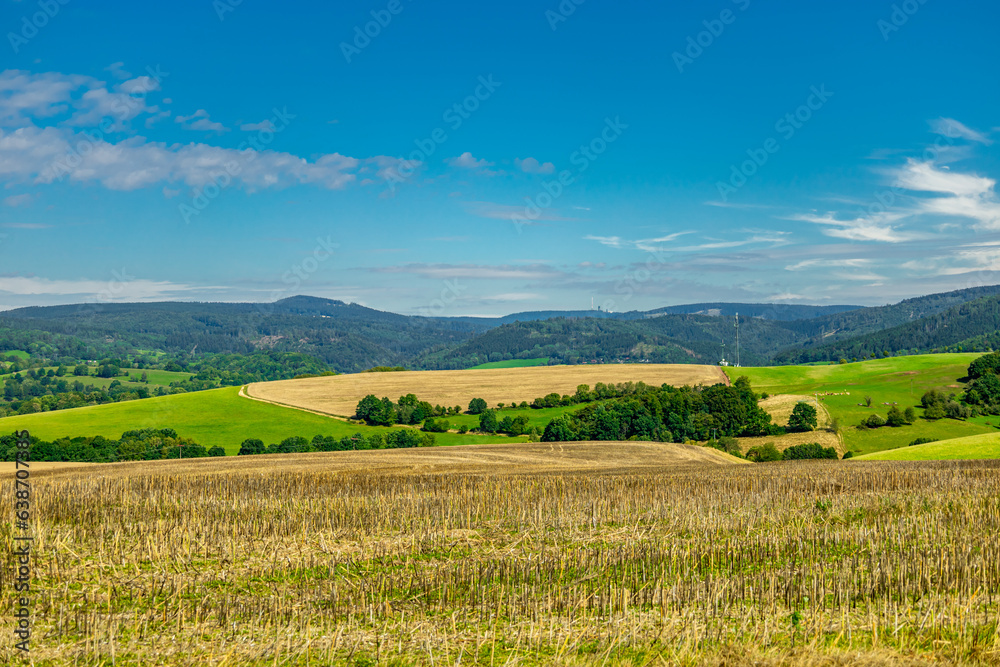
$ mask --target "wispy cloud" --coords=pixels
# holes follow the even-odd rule
[[[880,213],[848,219],[837,219],[834,213],[828,213],[824,215],[812,214],[804,214],[793,216],[787,219],[806,222],[822,226],[822,233],[828,236],[855,241],[866,241],[896,243],[916,239],[918,235],[897,230],[893,223],[903,219],[906,215],[898,213]]]
[[[258,123],[245,123],[240,125],[240,131],[269,131],[273,132],[275,128],[271,120],[264,120]]]
[[[0,292],[16,295],[45,296],[69,296],[92,297],[108,291],[108,281],[92,280],[55,280],[37,277],[5,276],[0,278]],[[216,286],[199,287],[187,284],[137,279],[115,282],[115,300],[138,300],[159,299],[180,293],[205,290],[224,289]]]
[[[981,132],[972,129],[959,121],[949,118],[943,117],[930,121],[930,125],[933,132],[940,135],[951,138],[960,138],[988,145],[992,144],[992,140],[988,136]]]
[[[480,217],[491,219],[510,221],[518,220],[518,224],[527,225],[533,225],[541,221],[571,221],[576,219],[562,216],[553,209],[543,209],[532,212],[532,219],[526,218],[526,205],[509,205],[483,201],[475,201],[465,203],[466,209],[471,213]]]
[[[437,279],[508,280],[538,280],[549,279],[563,275],[557,270],[545,265],[525,266],[464,264],[459,265],[451,264],[409,264],[401,266],[375,268],[370,270],[380,273],[411,274],[426,278]]]
[[[929,161],[918,161],[910,159],[896,174],[896,185],[905,189],[941,196],[920,198],[916,202],[914,213],[967,218],[975,221],[978,226],[985,229],[1000,229],[1000,201],[995,190],[996,180],[976,175],[956,172],[946,168],[939,168]]]
[[[32,194],[22,194],[9,196],[3,199],[2,202],[4,206],[13,207],[21,207],[30,205],[34,198]]]
[[[803,260],[794,264],[786,266],[784,270],[793,271],[799,271],[817,268],[823,269],[830,268],[857,268],[869,266],[872,260],[864,259],[832,259],[818,258],[816,259]]]

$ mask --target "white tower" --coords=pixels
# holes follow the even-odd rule
[[[739,337],[739,317],[737,312],[736,315],[735,323],[736,333],[736,366],[740,368],[740,360]]]

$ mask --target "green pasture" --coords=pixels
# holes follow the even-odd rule
[[[874,453],[855,458],[862,460],[875,460],[898,461],[995,459],[1000,458],[1000,432],[940,441]]]
[[[877,452],[906,446],[915,439],[923,437],[940,440],[979,435],[995,431],[994,426],[986,424],[987,419],[960,421],[948,419],[929,421],[919,418],[923,411],[918,404],[925,390],[938,388],[960,395],[965,390],[960,380],[966,375],[967,367],[980,354],[936,354],[899,357],[844,364],[817,366],[749,367],[724,369],[733,380],[743,374],[749,377],[755,390],[776,394],[815,394],[833,417],[840,420],[846,448],[863,453]],[[854,428],[874,411],[884,416],[894,402],[902,410],[913,406],[918,416],[917,422],[910,426],[864,430]],[[872,407],[863,406],[865,395],[872,398]]]
[[[103,435],[117,440],[125,430],[148,428],[174,428],[182,437],[189,437],[207,447],[218,445],[234,455],[245,438],[259,438],[267,444],[293,436],[302,436],[310,439],[317,434],[339,437],[360,432],[366,435],[389,429],[355,424],[315,414],[256,401],[238,396],[239,386],[88,407],[0,418],[0,434],[26,429],[33,435],[45,440],[63,437]],[[526,438],[446,433],[435,435],[438,445],[448,445],[525,441]]]

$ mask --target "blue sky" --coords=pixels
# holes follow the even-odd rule
[[[684,3],[574,1],[475,3],[387,0],[341,3],[181,0],[168,5],[72,0],[0,0],[0,307],[133,300],[269,301],[297,294],[324,296],[408,314],[466,315],[599,306],[620,311],[700,301],[879,304],[927,293],[1000,282],[1000,203],[994,183],[1000,172],[1000,40],[994,39],[1000,8],[991,2],[925,0],[822,3],[748,0]]]

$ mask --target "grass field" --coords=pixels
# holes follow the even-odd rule
[[[76,376],[69,373],[61,378],[71,383],[78,380],[88,385],[107,388],[115,379],[125,386],[140,386],[139,383],[130,383],[131,377],[140,378],[143,372],[147,373],[148,384],[143,386],[152,387],[162,386],[167,387],[173,382],[182,381],[189,378],[194,374],[186,372],[175,372],[151,369],[135,369],[125,368],[122,372],[129,372],[129,376],[121,376],[114,378],[101,378],[93,375],[83,376]],[[15,374],[7,373],[0,375],[0,382]],[[56,370],[57,366],[47,367],[41,370]]]
[[[996,459],[1000,458],[1000,433],[987,434],[940,441],[869,454],[857,458],[861,460],[909,461],[940,460],[963,460]]]
[[[14,356],[20,359],[26,359],[30,358],[30,354],[27,352],[19,350],[11,350],[7,351],[0,352],[0,356]]]
[[[251,665],[659,665],[772,666],[997,664],[1000,602],[1000,480],[1000,462],[828,462],[726,465],[724,455],[696,448],[648,443],[567,443],[126,463],[32,473],[32,665]],[[0,514],[13,515],[14,494],[0,494]],[[13,641],[0,643],[0,661],[15,662]],[[3,586],[3,605],[14,608],[13,586]],[[0,530],[8,550],[13,544],[9,521]]]
[[[239,387],[233,387],[118,403],[4,418],[0,420],[0,432],[7,433],[24,429],[45,441],[61,437],[102,435],[117,440],[125,430],[148,428],[174,428],[182,437],[189,437],[206,447],[221,446],[230,454],[235,454],[244,438],[259,438],[267,444],[293,436],[311,438],[317,434],[340,437],[360,432],[367,435],[388,429],[352,424],[328,417],[239,397]],[[436,434],[438,444],[451,445],[504,441],[516,442],[525,438],[511,439],[501,436],[460,435],[456,433]]]
[[[884,417],[890,406],[884,403],[895,403],[902,410],[912,405],[919,416],[923,411],[919,407],[920,396],[928,389],[939,388],[958,393],[964,391],[958,379],[965,377],[968,365],[980,354],[943,354],[912,356],[836,365],[725,369],[732,379],[744,374],[750,378],[755,390],[772,393],[819,394],[819,402],[842,424],[845,447],[850,450],[867,453],[903,447],[920,436],[941,440],[996,432],[995,428],[981,420],[958,421],[947,419],[932,421],[920,419],[912,426],[861,431],[853,427],[875,411]],[[866,395],[873,398],[872,408],[860,406]],[[828,392],[841,395],[822,395]]]
[[[334,415],[347,416],[353,415],[359,400],[369,394],[396,399],[410,392],[435,405],[468,407],[470,400],[477,397],[483,398],[491,408],[500,402],[529,401],[549,393],[572,394],[580,384],[612,383],[642,381],[652,385],[714,384],[726,380],[719,367],[691,365],[613,364],[607,365],[556,366],[527,368],[445,371],[414,371],[387,373],[366,373],[252,384],[248,386],[248,394],[256,398]]]
[[[484,369],[497,369],[508,368],[531,367],[547,365],[549,358],[526,359],[517,359],[495,362],[490,362],[471,367],[467,370]]]

